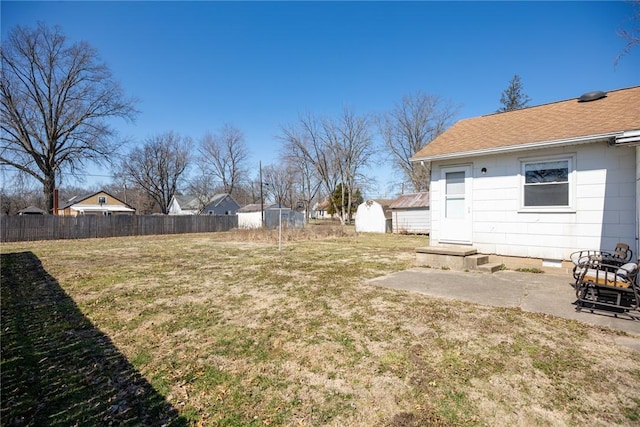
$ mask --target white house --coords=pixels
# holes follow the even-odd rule
[[[640,86],[607,92],[591,92],[577,98],[501,113],[493,114],[459,121],[413,156],[412,163],[431,162],[431,218],[430,245],[468,245],[485,254],[535,258],[548,261],[547,266],[568,259],[571,252],[583,249],[613,249],[617,242],[626,242],[634,249],[634,258],[638,257],[640,182]]]
[[[390,229],[391,216],[388,207],[390,202],[386,200],[382,201],[371,200],[367,200],[358,206],[355,216],[355,228],[356,232],[367,232],[384,233],[391,230]]]
[[[420,192],[417,193],[401,195],[388,206],[391,210],[393,233],[424,234],[428,234],[430,230],[431,213],[429,206],[429,192]]]
[[[199,197],[192,195],[174,195],[170,200],[168,212],[169,215],[235,215],[240,206],[233,198],[232,196],[226,193],[220,193],[215,195],[206,203],[202,203]]]
[[[199,199],[195,196],[191,195],[174,195],[171,199],[169,204],[168,215],[196,215],[200,212],[201,208],[201,204]]]
[[[328,206],[329,205],[328,200],[326,200],[322,202],[316,202],[313,207],[312,212],[312,218],[317,219],[325,219],[326,213]]]
[[[324,201],[315,203],[312,209],[312,218],[317,219],[332,219],[337,218],[337,214],[328,214],[328,210],[330,205],[329,199],[325,199]]]

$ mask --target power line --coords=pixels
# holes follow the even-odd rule
[[[77,176],[96,177],[113,178],[114,176],[114,174],[108,175],[92,174],[84,173],[74,173],[70,175]]]

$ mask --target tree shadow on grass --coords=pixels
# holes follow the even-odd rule
[[[39,426],[106,425],[182,426],[188,424],[177,412],[142,376],[117,349],[108,336],[101,332],[84,316],[70,296],[66,294],[57,281],[45,271],[39,259],[31,252],[4,254],[0,255],[1,291],[1,413],[2,425]]]

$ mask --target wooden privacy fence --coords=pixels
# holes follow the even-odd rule
[[[135,215],[123,215],[103,216],[91,215],[71,217],[67,216],[41,215],[22,215],[20,216],[0,216],[0,242],[7,242],[66,239],[77,239],[172,234],[197,233],[227,231],[238,227],[237,215],[210,215],[178,216],[156,215],[143,216]]]

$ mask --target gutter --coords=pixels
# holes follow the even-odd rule
[[[635,146],[640,145],[640,130],[635,130],[631,131],[626,131],[621,135],[616,137],[613,146],[620,146],[624,145],[631,146]]]
[[[559,147],[567,145],[572,145],[601,142],[606,142],[612,145],[620,145],[616,143],[627,134],[631,135],[636,143],[640,143],[640,130],[637,131],[617,132],[556,140],[550,141],[536,142],[502,147],[451,153],[430,156],[414,157],[410,159],[410,162],[430,161],[456,159],[481,156],[497,154],[502,154],[529,150],[534,149]]]

